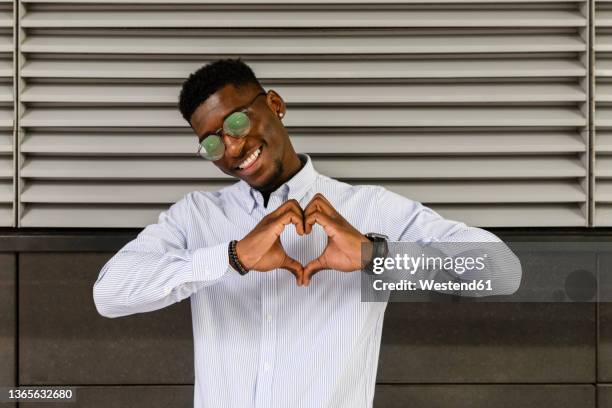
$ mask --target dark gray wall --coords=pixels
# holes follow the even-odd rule
[[[192,403],[193,370],[191,325],[189,303],[185,301],[157,312],[107,320],[96,313],[92,298],[92,286],[101,267],[134,233],[81,234],[60,234],[32,235],[17,233],[0,237],[0,275],[0,385],[66,385],[77,387],[77,402],[61,404],[45,403],[44,407],[190,407]],[[557,407],[612,407],[612,305],[590,303],[479,303],[460,300],[446,303],[389,303],[385,321],[375,406],[380,408],[419,407],[538,407],[547,404]],[[554,265],[541,273],[554,273],[564,265]],[[20,407],[37,407],[41,404],[21,403]],[[596,239],[612,239],[612,231]]]

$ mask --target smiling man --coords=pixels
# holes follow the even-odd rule
[[[253,407],[362,408],[372,407],[385,302],[361,302],[362,244],[372,243],[370,258],[387,248],[386,241],[433,242],[499,242],[498,238],[487,231],[445,219],[423,205],[378,186],[364,185],[352,186],[316,172],[309,154],[296,154],[282,121],[287,109],[281,96],[273,90],[264,90],[249,67],[240,60],[218,60],[199,69],[184,82],[178,107],[198,138],[198,154],[225,173],[240,180],[216,192],[195,191],[187,194],[159,216],[158,222],[148,226],[104,265],[94,286],[94,299],[99,313],[110,318],[156,310],[190,297],[194,337],[195,375],[194,407]],[[499,271],[493,294],[512,294],[518,287],[521,276],[508,269]]]

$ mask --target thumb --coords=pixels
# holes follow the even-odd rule
[[[290,272],[295,276],[297,285],[300,286],[303,278],[303,273],[304,269],[302,265],[294,259],[286,255],[280,268],[286,269]]]
[[[308,286],[310,282],[312,277],[321,270],[326,269],[327,267],[323,257],[321,256],[309,262],[304,268],[303,277],[303,285]]]

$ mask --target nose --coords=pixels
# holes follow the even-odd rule
[[[223,141],[225,145],[228,157],[233,158],[237,158],[241,157],[245,142],[246,142],[246,138],[238,138],[230,136],[226,134],[223,134]]]

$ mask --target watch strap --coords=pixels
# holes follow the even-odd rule
[[[368,264],[364,267],[364,271],[368,274],[373,275],[373,264],[375,258],[383,258],[387,256],[388,252],[388,245],[387,243],[388,237],[384,235],[375,233],[366,233],[365,236],[367,238],[372,242],[373,247],[373,251],[372,256]]]

